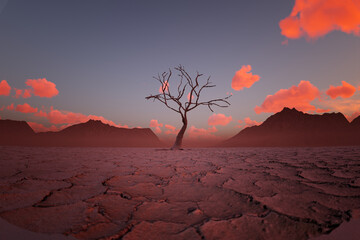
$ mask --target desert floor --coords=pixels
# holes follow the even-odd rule
[[[313,238],[330,232],[348,221],[360,217],[360,147],[316,148],[244,148],[186,149],[182,151],[171,151],[163,149],[113,148],[50,148],[0,147],[0,222],[13,225],[15,229],[46,234],[41,236],[84,239],[280,239],[304,239]],[[4,230],[0,237],[5,235]]]

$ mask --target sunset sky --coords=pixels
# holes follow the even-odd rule
[[[209,75],[216,87],[203,94],[203,100],[222,97],[232,94],[230,108],[214,108],[214,114],[205,107],[200,107],[189,114],[188,136],[195,138],[200,136],[217,139],[233,136],[247,125],[258,124],[285,106],[311,113],[342,112],[351,120],[360,113],[360,0],[264,0],[242,1],[237,0],[215,1],[207,0],[187,1],[87,0],[6,0],[0,2],[0,119],[26,120],[36,131],[55,130],[93,118],[101,120],[112,125],[132,127],[151,127],[161,138],[172,137],[181,126],[180,116],[159,103],[145,100],[145,96],[158,93],[160,85],[151,77],[182,64],[192,77],[198,71],[204,74],[203,82]],[[170,88],[176,86],[177,77],[170,79]]]

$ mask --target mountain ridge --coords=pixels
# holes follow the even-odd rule
[[[75,124],[57,132],[50,131],[46,132],[35,133],[26,121],[4,120],[0,120],[0,145],[40,146],[67,147],[158,147],[163,145],[159,139],[150,128],[135,128],[131,129],[114,127],[104,123],[99,120],[90,120],[84,123]]]
[[[282,147],[301,146],[305,147],[328,146],[360,145],[359,137],[360,131],[360,117],[358,117],[350,123],[342,113],[325,113],[321,115],[304,113],[295,109],[285,108],[283,110],[269,117],[260,125],[246,128],[241,131],[230,139],[224,141],[220,145],[224,147]]]

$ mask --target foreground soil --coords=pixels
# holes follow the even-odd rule
[[[328,233],[338,227],[341,223],[360,216],[360,147],[324,148],[263,148],[189,149],[181,151],[171,151],[163,149],[89,148],[66,148],[0,147],[0,217],[8,222],[21,228],[35,232],[67,235],[80,239],[262,239],[306,239]]]

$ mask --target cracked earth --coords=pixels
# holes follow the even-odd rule
[[[326,148],[266,148],[190,149],[179,151],[171,151],[162,149],[90,148],[50,148],[0,147],[0,217],[10,223],[24,229],[47,234],[63,234],[79,239],[261,239],[306,239],[328,233],[352,218],[360,218],[360,147]]]

